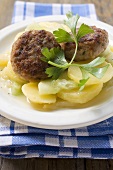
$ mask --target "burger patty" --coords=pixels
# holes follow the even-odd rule
[[[94,31],[94,33],[88,34],[83,37],[79,40],[77,53],[75,59],[75,61],[82,61],[96,58],[96,57],[106,49],[109,41],[108,40],[108,34],[105,30],[95,27],[97,26],[93,26],[91,27]],[[76,45],[74,42],[65,42],[67,43],[62,43],[61,45],[65,53],[65,57],[70,60],[71,60],[72,56],[73,56],[75,51]]]
[[[15,73],[16,73],[21,77],[28,81],[36,81],[40,79],[45,79],[47,78],[47,74],[45,72],[46,68],[49,68],[48,63],[45,62],[41,60],[42,55],[41,50],[42,48],[46,47],[49,49],[53,48],[54,47],[60,47],[60,46],[56,41],[52,33],[44,30],[37,31],[39,30],[32,30],[34,31],[30,31],[23,33],[13,45],[12,48],[11,57],[11,61],[12,67]]]

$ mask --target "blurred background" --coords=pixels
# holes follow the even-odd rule
[[[91,3],[95,4],[96,11],[98,18],[98,19],[111,25],[113,25],[113,0],[24,0],[22,1],[33,2],[50,3],[67,3],[76,4],[87,3]],[[11,22],[15,0],[0,0],[0,29],[1,29],[6,26],[10,24]]]

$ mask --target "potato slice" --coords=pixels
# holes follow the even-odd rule
[[[43,95],[54,94],[59,93],[57,92],[61,89],[57,86],[56,85],[56,81],[54,80],[44,80],[40,82],[39,82],[38,86],[39,92],[39,94]]]
[[[106,72],[102,78],[100,79],[97,78],[89,73],[89,77],[90,77],[86,84],[86,85],[90,85],[100,83],[104,83],[110,80],[113,76],[113,68],[111,64],[109,64],[109,66]],[[79,82],[82,78],[82,74],[80,68],[76,66],[70,66],[68,70],[68,77],[73,80],[77,83],[79,83]],[[104,65],[108,64],[109,63],[105,62]]]
[[[8,61],[10,56],[10,53],[8,51],[7,53],[1,54],[0,55],[0,67],[4,67],[7,66]]]
[[[25,31],[36,30],[42,30],[43,29],[47,31],[54,32],[52,31],[59,29],[57,28],[61,28],[69,32],[70,32],[70,29],[65,25],[60,23],[54,22],[41,22],[39,23],[35,22],[27,26],[27,29],[26,27]]]
[[[38,89],[38,84],[36,83],[27,83],[29,84],[24,84],[22,87],[22,91],[23,93],[31,102],[36,103],[40,103],[41,104],[46,103],[50,104],[51,103],[55,103],[56,101],[56,95],[40,95]]]
[[[6,79],[10,79],[12,81],[16,82],[20,84],[23,84],[27,82],[25,80],[21,78],[16,74],[15,73],[13,70],[10,62],[8,62],[7,67],[5,67],[1,73],[2,78]]]
[[[104,50],[106,51],[101,54],[102,55],[106,57],[106,61],[112,65],[113,67],[113,46],[108,46],[106,50]]]
[[[63,90],[58,93],[58,97],[69,102],[76,103],[85,103],[91,100],[96,96],[99,94],[102,89],[103,85],[103,83],[99,83],[101,84],[98,84],[87,86],[81,91],[80,91],[77,89],[72,90],[68,91],[63,91]]]
[[[52,94],[57,94],[60,90],[65,89],[70,90],[76,88],[74,87],[78,87],[78,86],[74,81],[69,79],[69,80],[64,79],[60,79],[54,80],[48,79],[50,80],[44,80],[40,82],[39,82],[38,86],[39,90],[39,94],[43,95]]]
[[[110,46],[110,49],[113,53],[113,46]]]

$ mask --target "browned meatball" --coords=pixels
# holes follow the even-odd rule
[[[46,48],[50,49],[54,47],[58,47],[60,46],[56,41],[52,33],[44,30],[37,31],[39,30],[32,30],[34,31],[30,31],[23,33],[13,45],[12,48],[11,57],[11,61],[12,67],[15,73],[16,73],[21,77],[28,81],[36,81],[39,79],[45,79],[47,78],[47,74],[45,72],[46,68],[48,68],[48,64],[40,59],[43,55],[42,56],[41,49],[44,47],[48,47]]]
[[[109,41],[108,40],[108,34],[105,30],[95,27],[97,26],[93,26],[91,27],[94,31],[94,33],[88,34],[81,38],[79,41],[77,53],[75,59],[75,61],[82,61],[90,59],[94,59],[95,58],[106,49]],[[71,42],[67,43],[62,43],[61,45],[65,52],[65,54],[66,58],[70,60],[72,57],[74,53],[75,49],[76,46],[74,42]]]

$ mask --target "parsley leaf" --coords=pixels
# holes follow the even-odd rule
[[[95,59],[91,62],[87,64],[81,65],[79,65],[79,69],[80,67],[82,74],[82,78],[84,79],[80,80],[80,81],[78,85],[79,85],[80,89],[80,90],[84,88],[86,83],[90,77],[89,77],[88,73],[89,73],[96,77],[100,79],[103,77],[109,66],[109,64],[106,65],[106,66],[98,68],[94,66],[97,66],[101,64],[105,61],[105,58],[102,57],[102,58],[99,57]]]
[[[93,67],[98,66],[103,63],[105,62],[105,58],[103,57],[98,57],[94,59],[94,60],[87,64],[82,64],[83,67],[88,67],[86,68],[90,67]]]
[[[109,66],[109,64],[107,64],[107,65],[101,68],[90,67],[90,68],[85,67],[85,71],[86,70],[91,74],[100,79],[103,77]]]
[[[54,59],[55,55],[54,49],[53,48],[49,50],[46,46],[45,48],[41,49],[43,50],[41,51],[44,57],[43,57],[40,59],[44,61],[47,62]]]
[[[57,56],[56,58],[55,56],[54,63],[61,65],[63,65],[68,64],[68,63],[65,58],[65,55],[63,50],[59,48],[54,48],[54,49],[56,53],[56,57]]]
[[[57,48],[55,47],[49,50],[48,48],[43,48],[42,50],[42,54],[45,56],[41,58],[42,60],[48,62],[48,64],[55,66],[60,68],[60,65],[62,69],[62,65],[67,65],[68,63],[65,58],[65,56],[64,51],[60,48],[59,47]]]
[[[70,12],[69,11],[66,15],[68,19],[69,20],[65,20],[64,22],[66,26],[67,25],[71,30],[72,34],[76,37],[76,28],[78,20],[80,17],[77,13],[74,17],[73,14]]]
[[[74,42],[73,38],[72,38],[71,34],[64,30],[59,28],[58,30],[54,31],[53,30],[53,35],[54,35],[56,40],[58,43],[67,42]]]
[[[49,75],[47,76],[50,77],[54,80],[58,79],[61,74],[61,73],[65,70],[57,67],[50,67],[48,68],[47,68],[45,73]]]
[[[82,73],[82,78],[79,82],[78,86],[81,88],[79,89],[80,91],[84,89],[85,85],[87,82],[89,78],[89,74],[88,73],[84,68],[80,67],[80,69]]]
[[[82,91],[84,89],[85,85],[89,78],[85,79],[81,79],[79,82],[78,86],[80,87],[79,91]]]
[[[70,10],[67,14],[66,12],[66,15],[68,19],[73,17],[73,15],[71,11]]]
[[[94,31],[95,30],[91,29],[92,28],[85,24],[82,24],[79,29],[77,35],[77,40],[80,41],[78,40],[87,34],[94,33]]]

